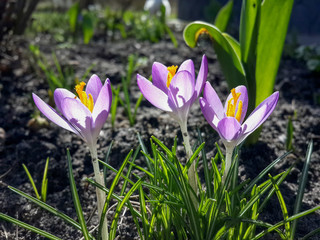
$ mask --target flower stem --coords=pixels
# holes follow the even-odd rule
[[[224,184],[229,171],[231,166],[232,160],[232,156],[234,148],[235,147],[227,147],[226,145],[226,151],[225,164],[225,168],[224,173],[222,179],[222,184]]]
[[[92,160],[93,170],[94,168],[95,181],[99,184],[103,186],[105,186],[103,172],[100,171],[96,148],[90,148],[90,151]],[[104,192],[98,188],[96,188],[97,201],[98,215],[99,221],[101,218],[102,212],[104,207],[105,199],[106,201],[106,196]],[[108,240],[108,232],[107,217],[104,218],[102,229],[102,240]]]
[[[193,154],[190,143],[190,140],[187,128],[187,123],[181,123],[180,126],[183,138],[185,148],[187,157],[187,159],[190,159]],[[196,194],[198,193],[197,188],[197,180],[195,172],[196,171],[195,166],[196,161],[193,161],[191,165],[188,170],[188,175],[189,183],[191,187]],[[197,205],[197,200],[193,193],[191,193],[191,197],[195,207],[197,208],[198,204]]]

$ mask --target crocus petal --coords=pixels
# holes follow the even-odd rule
[[[168,90],[167,85],[167,81],[168,71],[166,66],[158,62],[154,62],[152,68],[152,77],[153,85],[157,87],[167,94]]]
[[[40,111],[50,120],[59,126],[78,135],[79,135],[79,132],[69,124],[67,120],[66,120],[62,117],[51,107],[47,104],[35,94],[34,93],[32,94],[34,102]]]
[[[219,121],[217,128],[218,126],[218,131],[221,138],[227,142],[236,141],[239,137],[241,133],[241,126],[240,124],[235,118],[231,117],[226,117]]]
[[[177,73],[183,71],[187,71],[191,74],[193,81],[195,78],[195,74],[194,65],[193,61],[189,59],[189,60],[184,61],[180,66],[177,72]]]
[[[62,106],[62,110],[66,118],[72,125],[72,126],[78,130],[83,138],[87,143],[91,144],[94,140],[92,137],[92,115],[89,109],[82,104],[81,102],[76,99],[70,98],[65,98],[63,101]]]
[[[103,86],[100,92],[96,102],[93,110],[92,115],[94,126],[94,137],[98,137],[98,135],[106,120],[110,111],[111,104],[110,97],[108,97],[112,94],[110,84],[108,84]]]
[[[279,92],[275,92],[261,103],[259,105],[250,115],[245,122],[244,121],[243,127],[245,127],[244,134],[249,134],[258,128],[270,115],[273,111],[278,101],[279,96]]]
[[[211,107],[218,119],[222,119],[224,116],[224,109],[221,101],[216,92],[209,82],[206,82],[204,88],[203,96]]]
[[[212,107],[205,98],[200,97],[199,102],[200,102],[200,106],[203,114],[208,123],[217,131],[218,131],[217,126],[219,122],[219,120]]]
[[[95,74],[93,74],[89,80],[86,87],[86,91],[87,95],[91,94],[93,98],[95,104],[95,101],[96,103],[100,91],[102,87],[102,84],[100,78]]]
[[[242,112],[240,120],[240,123],[242,123],[246,115],[248,104],[248,95],[247,90],[245,86],[242,85],[235,88],[236,93],[241,93],[241,94],[237,103],[236,109],[236,113],[238,111],[238,107],[239,101],[242,101]],[[232,97],[232,93],[230,93],[225,103],[224,110],[226,112],[227,112],[228,102],[233,96]]]
[[[187,104],[191,105],[192,101],[188,102],[190,101],[194,94],[194,86],[195,84],[191,74],[187,71],[179,71],[173,78],[169,87],[168,95],[169,97],[169,104],[170,106],[172,102],[175,107],[176,108],[180,108],[185,105]]]
[[[172,110],[168,102],[168,95],[165,93],[160,89],[154,85],[148,80],[142,76],[138,74],[137,77],[137,83],[139,87],[140,90],[146,99],[152,104],[158,108],[165,111],[171,112]]]
[[[57,88],[54,92],[54,99],[56,106],[61,113],[62,113],[61,106],[63,99],[68,97],[69,98],[75,98],[76,96],[71,92],[65,89],[61,88]]]
[[[208,70],[208,64],[207,59],[205,55],[203,55],[201,64],[200,69],[198,74],[196,83],[195,88],[195,90],[197,98],[199,97],[201,93],[204,86],[205,82],[207,78]]]

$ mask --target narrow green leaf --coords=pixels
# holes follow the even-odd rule
[[[219,29],[220,29],[221,32],[225,32],[231,16],[233,7],[233,0],[229,0],[219,11],[215,19],[214,25]]]
[[[288,213],[286,205],[280,190],[274,178],[269,174],[268,174],[270,179],[272,183],[279,201],[283,215],[284,220],[286,221],[288,218]],[[290,236],[290,228],[291,226],[289,222],[286,222],[285,224],[286,234],[289,238]]]
[[[107,212],[111,198],[115,188],[118,184],[119,180],[123,173],[123,171],[129,160],[133,152],[133,150],[131,150],[123,162],[120,168],[113,181],[112,182],[112,186],[111,184],[110,189],[108,195],[107,195],[103,210],[101,215],[98,232],[98,236],[101,236],[101,234],[103,223],[105,219],[105,216]]]
[[[41,198],[38,192],[37,188],[31,175],[25,164],[22,164],[23,167],[26,173],[33,188],[37,198],[40,200]]]
[[[113,220],[111,225],[110,232],[110,239],[115,239],[116,231],[117,227],[117,223],[120,216],[120,213],[127,202],[131,196],[134,192],[135,191],[139,188],[144,180],[144,176],[143,178],[139,179],[132,187],[124,197],[122,201],[118,206],[116,210],[116,212]]]
[[[286,142],[286,150],[289,151],[293,150],[293,133],[294,129],[293,128],[292,117],[289,117],[287,125],[287,129]]]
[[[41,192],[41,198],[43,202],[46,202],[47,190],[48,182],[47,175],[49,164],[49,156],[46,161],[45,167],[44,170],[42,183]]]
[[[72,32],[74,33],[76,30],[77,22],[79,11],[79,4],[77,1],[76,3],[72,5],[68,11],[69,18],[69,22],[71,31]]]
[[[63,240],[49,233],[35,227],[23,222],[9,216],[2,213],[0,213],[0,219],[4,220],[8,222],[10,222],[23,228],[29,230],[38,234],[49,239],[54,240]]]
[[[212,180],[212,178],[210,174],[208,162],[206,155],[206,152],[204,146],[201,151],[202,158],[204,170],[205,183],[206,187],[207,195],[211,198],[213,197]],[[203,139],[201,135],[200,129],[198,127],[197,131],[198,133],[198,137],[199,143],[204,143]]]
[[[320,209],[320,206],[318,206],[313,208],[297,214],[292,216],[287,219],[277,223],[273,225],[267,229],[263,231],[258,234],[252,239],[250,240],[255,240],[260,238],[266,235],[266,234],[276,230],[280,227],[289,222],[293,221],[293,220],[301,218],[314,212]]]
[[[69,179],[70,183],[71,191],[74,204],[77,214],[78,219],[81,227],[81,230],[83,234],[85,240],[89,240],[91,239],[87,228],[81,205],[80,201],[76,187],[75,181],[73,176],[72,167],[72,163],[70,153],[68,148],[67,150],[68,170]]]
[[[311,238],[313,236],[320,233],[320,227],[312,231],[300,239],[303,240],[307,240]]]
[[[240,59],[238,55],[232,46],[226,38],[222,33],[216,26],[200,21],[196,21],[187,25],[183,33],[186,44],[192,48],[196,46],[198,40],[199,34],[205,34],[209,35],[213,42],[213,46],[216,53],[223,72],[226,78],[228,85],[230,89],[235,87],[239,85],[247,85],[245,71],[243,67]]]
[[[291,153],[289,152],[287,152],[275,160],[270,164],[262,171],[258,174],[258,176],[253,180],[252,180],[248,186],[241,195],[241,198],[243,198],[251,189],[256,183],[262,179],[262,177],[266,175],[275,165],[286,157]]]
[[[149,224],[148,222],[146,209],[144,193],[142,188],[140,184],[139,193],[140,206],[142,217],[142,221],[143,229],[144,239],[148,239],[148,234]]]
[[[297,196],[295,202],[293,213],[294,215],[298,213],[299,213],[301,207],[307,181],[308,175],[309,166],[311,161],[311,155],[313,151],[313,141],[312,139],[309,143],[306,155],[306,159],[303,167],[302,174],[299,180],[299,187],[297,192]],[[298,223],[298,219],[297,219],[293,221],[291,230],[291,234],[290,239],[294,240],[294,237],[296,229]]]
[[[86,14],[83,14],[82,28],[83,34],[83,38],[84,44],[88,44],[93,36],[94,34],[94,23],[92,18],[89,13],[84,13]]]

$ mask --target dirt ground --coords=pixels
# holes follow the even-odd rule
[[[50,37],[43,35],[32,41],[20,38],[13,39],[1,46],[0,123],[0,212],[7,214],[52,233],[63,239],[80,239],[80,232],[66,224],[61,220],[47,213],[9,190],[8,184],[33,195],[32,188],[22,167],[22,163],[27,165],[39,187],[41,183],[43,170],[46,158],[50,157],[47,203],[74,218],[76,214],[73,206],[67,174],[66,148],[70,149],[76,181],[84,212],[86,217],[90,216],[96,201],[94,188],[84,180],[93,174],[89,152],[84,143],[77,136],[66,131],[51,123],[49,127],[36,130],[30,129],[27,125],[34,111],[34,106],[31,99],[31,92],[35,93],[48,102],[47,90],[48,86],[45,79],[37,76],[28,61],[28,46],[30,42],[39,45],[41,50],[49,56],[53,50],[64,65],[73,65],[77,76],[81,76],[89,65],[96,64],[90,73],[94,73],[104,80],[107,76],[115,87],[124,75],[128,55],[134,53],[141,57],[147,57],[147,63],[136,72],[146,77],[150,76],[152,63],[157,61],[167,65],[178,65],[187,59],[192,59],[197,70],[200,66],[201,58],[203,53],[207,54],[209,65],[208,80],[223,100],[228,94],[227,86],[217,63],[216,56],[211,48],[205,49],[201,48],[189,49],[183,41],[181,31],[175,31],[180,46],[176,49],[168,38],[157,43],[139,42],[132,39],[117,41],[96,38],[88,45],[74,45],[69,48],[60,48]],[[297,182],[302,170],[308,143],[313,138],[314,146],[302,211],[319,205],[320,181],[320,107],[315,97],[320,91],[320,80],[305,69],[304,65],[291,58],[284,56],[280,67],[275,89],[281,92],[277,107],[264,125],[259,142],[253,146],[241,148],[239,172],[241,180],[254,177],[273,160],[285,153],[286,129],[289,117],[295,115],[293,122],[294,130],[294,151],[270,173],[274,175],[297,162],[292,172],[281,186],[281,190],[291,213],[297,189]],[[178,154],[184,159],[184,152],[178,124],[165,113],[143,100],[137,115],[137,123],[131,127],[122,107],[119,107],[116,117],[115,129],[111,127],[110,117],[102,129],[98,143],[99,158],[103,160],[110,144],[114,140],[109,163],[116,168],[120,166],[128,152],[138,146],[137,131],[147,144],[152,134],[170,146],[176,134],[179,140]],[[215,142],[219,140],[218,134],[213,131],[202,115],[198,102],[195,103],[189,116],[188,127],[192,143],[196,140],[198,126],[206,142],[205,148],[210,159],[216,153]],[[5,222],[0,222],[0,239],[44,239],[34,234]],[[299,220],[297,237],[304,235],[320,226],[320,211]],[[121,239],[139,239],[127,213],[123,218],[118,231]],[[262,217],[273,224],[282,218],[281,210],[275,196],[267,207],[268,209]],[[134,76],[130,91],[133,103],[137,100],[140,93]],[[97,218],[93,218],[89,227],[93,228],[97,223]],[[135,163],[144,165],[142,155]],[[199,175],[203,174],[203,168],[200,162]],[[110,174],[108,184],[112,181],[114,175]],[[275,239],[271,237],[264,239]]]

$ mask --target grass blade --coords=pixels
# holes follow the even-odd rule
[[[304,194],[305,190],[306,182],[307,184],[308,171],[311,159],[311,155],[313,150],[313,141],[311,140],[308,146],[307,152],[306,155],[306,159],[303,167],[302,174],[299,181],[299,187],[297,192],[297,196],[295,202],[293,214],[297,214],[300,210]],[[293,221],[292,226],[290,239],[292,239],[293,240],[298,222],[298,219]]]
[[[38,192],[37,188],[31,175],[28,169],[25,164],[22,164],[23,167],[26,173],[33,188],[37,198],[40,200],[41,198]]]
[[[251,191],[252,187],[265,175],[269,172],[271,168],[275,166],[275,165],[286,157],[291,153],[289,152],[287,152],[275,160],[270,164],[262,171],[259,174],[255,179],[251,181],[251,182],[246,189],[241,195],[241,199],[242,198],[250,191]]]
[[[45,167],[44,170],[42,183],[41,190],[41,198],[43,202],[46,202],[47,191],[47,187],[48,183],[47,175],[49,164],[49,156],[46,161]]]
[[[88,231],[82,209],[75,182],[72,171],[72,163],[70,155],[69,149],[67,149],[68,170],[69,179],[70,183],[71,191],[74,204],[76,211],[83,235],[85,240],[89,240],[91,239]]]
[[[23,222],[9,216],[2,213],[0,213],[0,219],[10,222],[28,230],[29,230],[38,234],[52,240],[61,240],[61,239],[49,233],[35,227]]]

